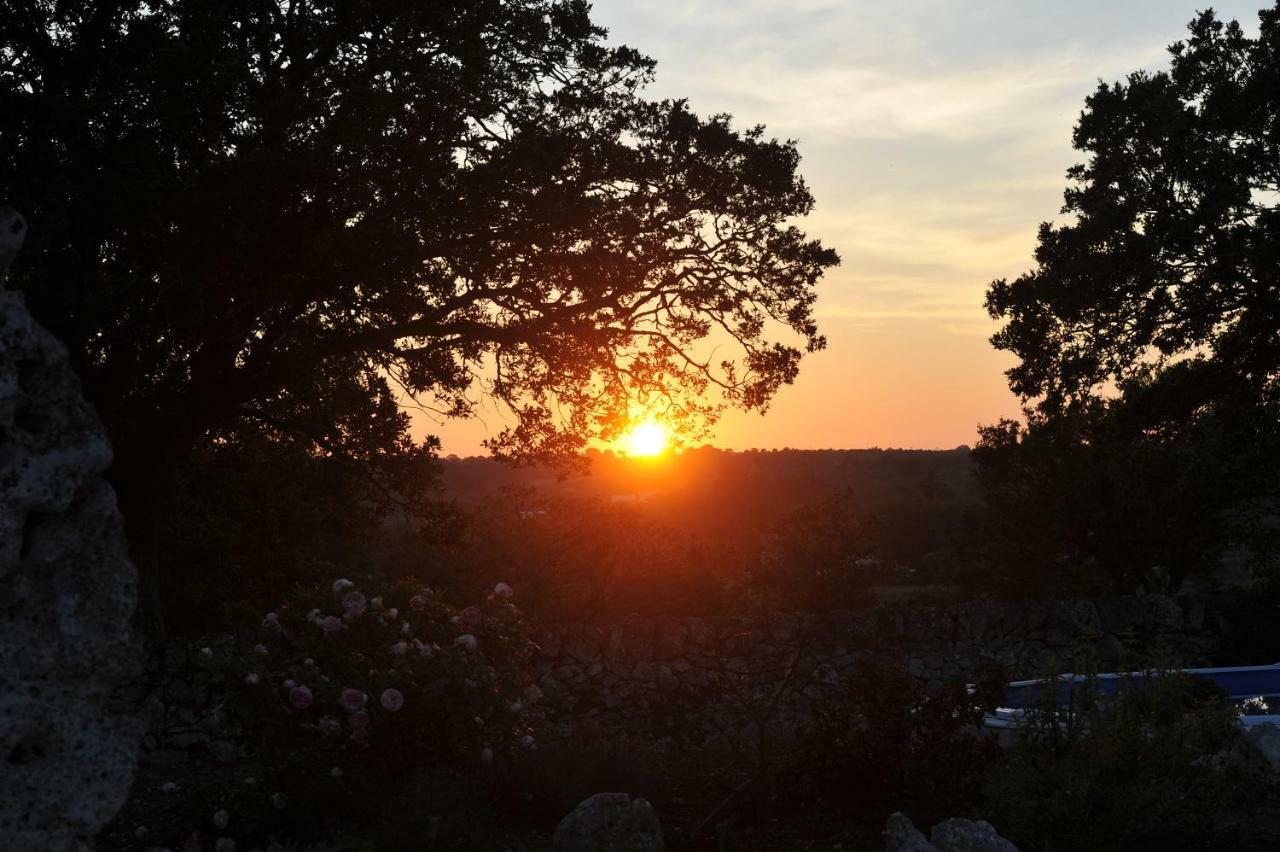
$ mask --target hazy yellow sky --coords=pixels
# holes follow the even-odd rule
[[[803,173],[818,202],[803,226],[840,252],[843,262],[823,283],[817,313],[830,347],[805,361],[796,385],[783,389],[766,417],[731,413],[718,425],[712,443],[728,448],[952,447],[973,441],[977,425],[1019,410],[1001,375],[1011,361],[987,343],[994,326],[981,307],[990,279],[1016,275],[1030,267],[1036,224],[1058,216],[1066,168],[1079,159],[1070,146],[1071,127],[1098,79],[1114,80],[1135,69],[1165,67],[1165,46],[1181,37],[1199,5],[1192,0],[971,0],[899,0],[893,3],[858,0],[599,0],[593,15],[615,42],[630,44],[658,61],[653,97],[685,97],[699,113],[731,112],[740,127],[763,123],[772,136],[798,139]],[[420,415],[414,431],[441,435],[445,453],[480,454],[480,442],[505,422],[493,407],[484,405],[477,420],[439,424]],[[1218,13],[1256,31],[1258,1],[1214,3]]]

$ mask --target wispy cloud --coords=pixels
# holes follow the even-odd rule
[[[811,141],[882,139],[931,136],[947,139],[976,139],[1007,136],[1026,131],[1062,130],[1078,107],[1081,96],[1092,88],[1091,70],[1099,67],[1096,58],[1075,53],[964,70],[936,70],[910,73],[865,66],[834,67],[818,70],[777,64],[762,57],[736,65],[718,64],[706,68],[701,86],[716,96],[707,101],[742,105],[749,116],[768,116],[770,126]]]
[[[611,30],[611,41],[630,44],[659,61],[653,97],[686,97],[700,114],[730,112],[740,124],[764,123],[774,136],[799,139],[804,174],[819,203],[803,227],[840,251],[845,263],[824,280],[817,310],[831,345],[777,402],[767,422],[731,416],[719,434],[727,445],[800,446],[952,446],[972,439],[974,425],[1017,410],[1001,374],[1009,359],[985,341],[994,328],[981,306],[985,287],[993,278],[1017,275],[1031,266],[1036,225],[1059,214],[1066,168],[1082,156],[1070,148],[1070,131],[1097,79],[1116,80],[1133,70],[1165,67],[1165,45],[1182,37],[1201,0],[1073,0],[1069,3],[992,0],[688,0],[642,3],[631,0],[596,0],[593,17]],[[1259,0],[1216,0],[1218,13],[1255,29]],[[472,451],[481,431],[468,426],[455,432],[464,451]]]

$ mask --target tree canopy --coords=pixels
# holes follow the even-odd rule
[[[351,499],[339,538],[406,505],[422,509],[436,444],[411,441],[403,404],[411,400],[444,416],[467,416],[485,395],[509,407],[513,425],[492,437],[491,449],[508,458],[566,460],[594,437],[611,438],[642,408],[694,436],[728,404],[763,410],[778,387],[793,380],[802,356],[825,345],[812,317],[816,284],[838,257],[793,224],[813,207],[793,142],[770,139],[761,127],[736,130],[727,115],[697,116],[684,101],[644,98],[655,64],[632,48],[609,45],[582,0],[188,0],[25,1],[0,5],[0,195],[27,215],[32,233],[11,277],[39,319],[65,341],[87,394],[102,415],[117,451],[114,473],[153,612],[162,610],[153,580],[160,561],[221,577],[297,577],[303,566],[264,565],[268,552],[300,556],[321,549],[324,501],[299,514],[274,505],[315,485]],[[173,537],[224,544],[158,555]],[[290,534],[308,546],[282,546]]]
[[[446,414],[466,414],[482,391],[510,405],[518,424],[494,438],[493,449],[510,454],[560,454],[624,427],[629,405],[659,405],[676,422],[705,422],[723,402],[762,409],[779,386],[794,379],[801,354],[824,345],[813,321],[814,285],[837,257],[789,223],[812,208],[793,144],[767,139],[762,128],[735,131],[726,115],[699,118],[684,102],[643,99],[654,63],[630,48],[609,46],[581,0],[310,3],[303,0],[123,2],[6,4],[0,12],[0,153],[4,194],[33,221],[30,250],[14,273],[38,315],[62,336],[118,443],[155,447],[192,440],[250,417],[272,418],[282,399],[309,391],[314,372],[344,359],[364,366],[367,387],[389,381]],[[731,343],[737,355],[716,359],[700,342]]]
[[[1121,82],[1101,84],[1087,100],[1072,141],[1088,158],[1068,171],[1072,184],[1065,194],[1066,224],[1041,224],[1034,269],[1013,281],[997,280],[988,289],[986,304],[992,317],[1006,322],[992,343],[1020,358],[1009,373],[1011,389],[1046,413],[1058,412],[1125,380],[1188,359],[1198,361],[1225,393],[1243,382],[1257,398],[1275,399],[1280,363],[1280,7],[1260,11],[1260,36],[1250,39],[1236,21],[1224,23],[1208,10],[1189,25],[1189,38],[1170,47],[1172,62],[1168,71],[1135,72]]]
[[[993,540],[1005,543],[1007,568],[1043,576],[1064,574],[1086,586],[1093,567],[1123,590],[1176,588],[1190,575],[1211,573],[1226,550],[1253,542],[1255,557],[1273,549],[1261,546],[1280,457],[1280,5],[1260,12],[1260,34],[1250,39],[1240,25],[1203,12],[1189,26],[1189,39],[1172,45],[1169,70],[1131,73],[1123,82],[1099,84],[1076,125],[1073,142],[1088,158],[1069,170],[1062,224],[1041,224],[1034,269],[1013,281],[996,280],[985,299],[990,316],[1005,323],[992,342],[1020,359],[1008,373],[1010,387],[1025,402],[1026,426],[1008,420],[984,429],[976,453]]]

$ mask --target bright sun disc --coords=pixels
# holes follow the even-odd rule
[[[668,436],[665,427],[651,420],[635,425],[625,438],[625,446],[627,454],[631,456],[656,456],[662,453],[668,444]]]

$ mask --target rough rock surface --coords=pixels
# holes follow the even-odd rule
[[[1249,728],[1245,738],[1266,760],[1272,769],[1280,770],[1280,728],[1271,723],[1262,723]]]
[[[599,793],[585,800],[561,821],[553,836],[552,845],[554,852],[661,852],[664,848],[664,840],[657,814],[648,802],[622,793]]]
[[[933,695],[951,678],[973,683],[992,662],[1004,666],[1011,680],[1095,664],[1110,669],[1148,655],[1180,666],[1211,665],[1231,627],[1230,603],[1213,595],[1162,596],[1147,595],[1104,599],[1029,601],[974,600],[941,606],[922,603],[818,614],[779,613],[711,618],[627,619],[607,625],[542,625],[534,631],[539,649],[531,669],[549,710],[549,723],[541,732],[540,741],[570,740],[579,735],[669,737],[672,696],[691,694],[705,698],[698,709],[688,707],[678,729],[682,737],[710,747],[733,748],[757,742],[757,720],[769,715],[774,736],[785,739],[838,701],[862,659],[898,662]],[[788,685],[774,711],[767,710],[784,682]]]
[[[934,846],[942,852],[1020,852],[1015,845],[1000,835],[990,823],[982,820],[976,821],[958,818],[952,818],[935,825],[931,832],[930,838]]]
[[[900,812],[896,812],[888,818],[883,834],[885,839],[885,852],[937,852],[937,850],[905,815]]]
[[[885,852],[1019,852],[1017,847],[998,833],[987,821],[953,818],[934,825],[928,840],[902,812],[896,812],[889,817],[884,830]]]
[[[141,649],[129,625],[136,601],[136,571],[128,560],[122,522],[112,490],[101,476],[112,456],[102,425],[82,396],[63,347],[31,318],[21,294],[4,290],[4,275],[25,234],[25,224],[15,212],[0,207],[0,763],[0,845],[8,851],[90,849],[94,835],[117,812],[129,790],[142,731],[139,721],[110,698],[113,691],[141,673]]]

